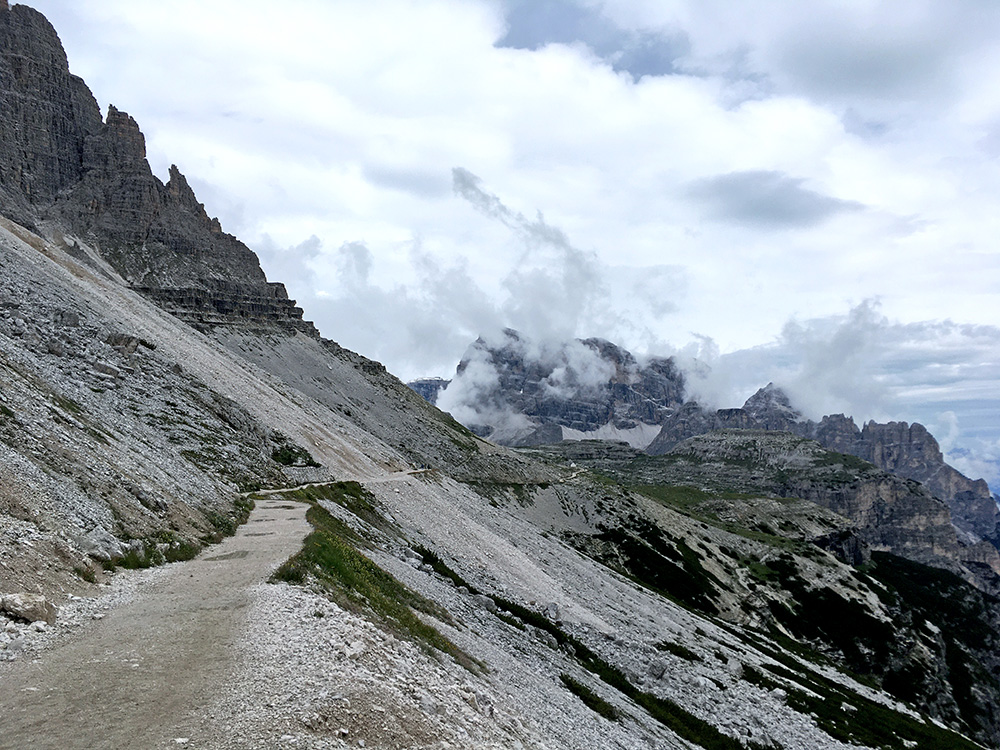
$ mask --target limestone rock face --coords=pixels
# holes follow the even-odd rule
[[[892,422],[885,424],[868,422],[861,431],[859,440],[850,452],[888,471],[923,483],[934,495],[947,501],[951,507],[955,522],[961,528],[988,539],[997,540],[1000,513],[985,480],[970,480],[945,462],[938,443],[923,425],[917,423],[910,425],[904,422]]]
[[[501,342],[476,341],[459,365],[454,379],[448,387],[446,400],[456,392],[468,397],[464,404],[482,415],[478,431],[498,442],[513,445],[527,445],[561,440],[565,430],[588,433],[604,428],[613,431],[627,432],[662,423],[665,417],[682,403],[684,380],[672,359],[653,358],[641,364],[630,352],[602,339],[575,340],[558,346],[546,346],[528,340],[515,331],[507,329]],[[496,427],[504,415],[517,415],[525,426],[521,431],[505,434]]]
[[[145,139],[135,119],[112,106],[103,120],[97,102],[83,81],[71,74],[58,34],[41,14],[22,5],[0,10],[0,196],[5,214],[26,227],[37,229],[43,221],[90,243],[125,281],[188,320],[208,326],[235,323],[277,324],[316,335],[280,284],[268,284],[255,254],[236,238],[223,232],[217,219],[210,218],[176,165],[171,168],[167,185],[154,176],[146,159]]]
[[[829,453],[814,441],[784,432],[760,429],[718,430],[687,439],[672,448],[669,455],[692,463],[683,470],[688,474],[672,478],[679,484],[703,482],[706,473],[716,477],[725,476],[728,485],[742,487],[747,491],[762,491],[782,497],[808,500],[848,519],[859,529],[861,539],[873,549],[887,551],[910,559],[933,564],[957,564],[961,557],[960,546],[947,506],[917,482],[899,477],[853,458]]]
[[[693,402],[686,404],[667,417],[660,432],[646,450],[653,455],[663,455],[688,438],[718,429],[760,429],[785,431],[815,440],[828,450],[856,456],[887,472],[922,483],[932,495],[946,502],[954,522],[961,530],[976,537],[995,541],[999,540],[1000,513],[985,481],[969,479],[946,463],[937,442],[923,425],[894,422],[883,424],[868,422],[860,430],[852,419],[842,414],[826,416],[818,423],[805,419],[791,407],[787,397],[772,384],[750,397],[742,408],[710,411]]]
[[[32,214],[28,206],[52,203],[62,191],[76,184],[84,172],[83,157],[85,140],[103,126],[96,101],[82,80],[70,73],[66,56],[55,30],[40,13],[21,4],[0,10],[0,164],[0,193],[7,213],[20,222],[31,225]]]

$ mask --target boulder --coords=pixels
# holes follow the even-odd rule
[[[94,559],[104,562],[120,557],[123,553],[121,542],[103,527],[96,527],[79,540],[80,546],[84,552]]]
[[[57,607],[41,595],[25,593],[14,593],[0,596],[0,610],[12,617],[32,623],[42,621],[50,625],[55,623],[58,611]]]
[[[479,604],[491,612],[497,612],[497,606],[495,602],[491,597],[481,594],[477,594],[472,598]]]

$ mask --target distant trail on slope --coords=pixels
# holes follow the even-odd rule
[[[306,483],[289,487],[249,491],[241,493],[245,498],[254,496],[261,497],[280,495],[304,489],[334,485],[349,481],[355,481],[363,485],[373,483],[383,483],[395,481],[400,481],[409,477],[430,472],[425,469],[398,471],[377,476],[370,476],[354,478],[348,477],[336,480]]]
[[[206,706],[232,673],[237,655],[233,652],[249,607],[249,589],[267,578],[276,566],[298,551],[311,528],[305,519],[306,505],[263,499],[234,537],[204,551],[198,559],[169,567],[165,576],[149,585],[137,600],[113,610],[89,630],[42,654],[36,662],[19,662],[0,673],[0,749],[20,748],[51,749],[144,748],[164,747],[185,734],[199,706]]]

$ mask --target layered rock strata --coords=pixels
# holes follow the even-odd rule
[[[154,176],[148,164],[144,137],[134,118],[110,105],[106,120],[83,80],[71,74],[62,45],[54,29],[42,15],[23,5],[0,9],[0,197],[5,214],[26,227],[51,235],[56,231],[77,236],[92,247],[128,283],[184,319],[208,325],[247,324],[280,325],[316,336],[281,284],[269,284],[255,254],[234,236],[224,233],[218,220],[210,217],[179,169],[172,165],[166,185]]]
[[[931,494],[947,503],[956,526],[970,537],[969,541],[987,540],[995,544],[1000,538],[1000,513],[985,481],[969,479],[945,462],[939,444],[923,425],[900,422],[879,423],[869,422],[859,429],[853,419],[842,414],[824,416],[819,422],[804,419],[791,405],[787,396],[772,383],[751,396],[742,408],[711,411],[689,401],[666,418],[659,434],[647,448],[648,454],[659,455],[670,452],[674,446],[689,438],[719,429],[760,429],[784,431],[815,440],[829,450],[855,456],[895,475],[922,483]]]

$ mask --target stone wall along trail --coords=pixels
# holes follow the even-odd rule
[[[306,504],[263,499],[235,536],[207,549],[194,561],[168,566],[137,600],[112,611],[79,636],[69,639],[32,662],[17,662],[0,671],[0,748],[88,748],[161,747],[186,734],[184,729],[197,723],[197,707],[206,705],[230,675],[237,656],[233,648],[249,607],[248,589],[268,577],[275,567],[296,552],[311,529],[305,519]]]

